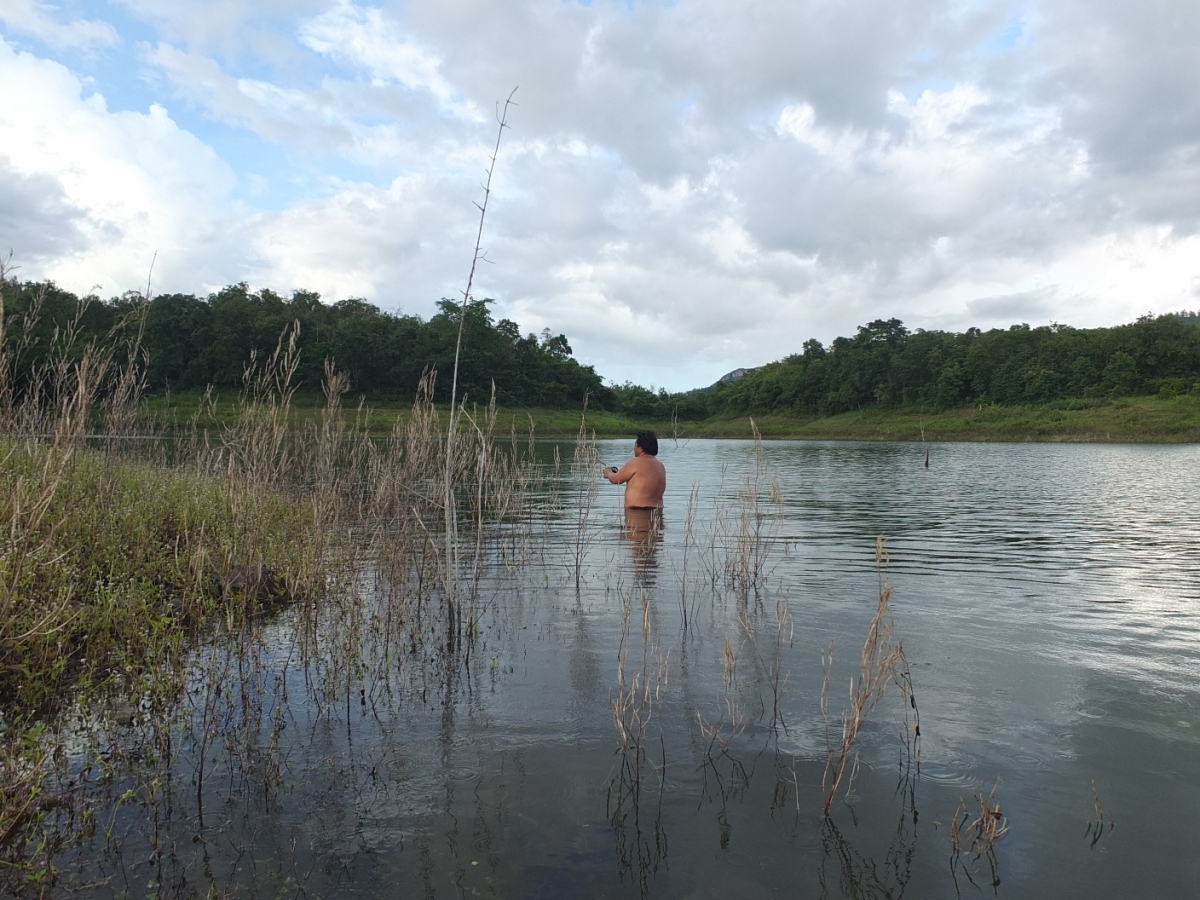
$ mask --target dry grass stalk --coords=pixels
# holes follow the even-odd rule
[[[575,443],[571,469],[575,514],[575,525],[571,549],[572,555],[572,570],[576,591],[580,589],[584,563],[594,536],[591,526],[591,516],[599,490],[600,468],[601,463],[594,431],[588,431],[586,419],[587,400],[585,396],[579,432]]]
[[[147,310],[151,297],[150,289],[151,283],[148,275],[146,290],[141,296],[138,306],[125,315],[113,328],[111,337],[117,340],[116,376],[103,401],[106,450],[111,458],[115,454],[120,443],[133,436],[139,408],[147,386],[148,355],[142,344]]]
[[[1113,830],[1116,822],[1110,817],[1106,817],[1094,779],[1091,783],[1092,808],[1087,817],[1087,828],[1085,832],[1085,838],[1090,838],[1090,847],[1095,847],[1102,837]]]
[[[764,654],[759,638],[759,628],[771,626],[762,606],[743,606],[738,612],[737,621],[747,646],[751,648],[754,661],[772,693],[771,717],[771,729],[780,726],[787,730],[781,711],[781,702],[786,691],[789,674],[784,671],[783,664],[784,647],[791,644],[794,634],[790,609],[786,597],[781,593],[775,596],[770,656]]]
[[[443,561],[445,574],[444,585],[447,614],[449,621],[448,642],[451,650],[457,639],[460,623],[457,593],[458,568],[457,563],[457,511],[454,491],[455,451],[458,410],[458,376],[463,334],[477,266],[483,257],[482,237],[493,177],[502,137],[507,126],[507,116],[516,87],[505,101],[502,111],[497,111],[498,127],[494,150],[488,167],[482,204],[477,204],[480,212],[476,243],[460,311],[452,376],[450,403],[445,452],[443,494],[444,500],[445,556]]]
[[[950,822],[951,856],[951,869],[955,879],[962,855],[967,852],[973,862],[985,857],[989,864],[993,887],[1000,885],[994,846],[1009,830],[1008,822],[995,798],[998,781],[986,795],[978,781],[972,794],[978,811],[973,816],[965,800],[960,797],[958,806]],[[964,874],[973,882],[970,871],[964,867]]]
[[[621,642],[618,657],[617,687],[615,693],[610,691],[610,706],[617,735],[621,745],[623,770],[631,781],[640,784],[642,765],[646,757],[646,741],[648,728],[655,717],[668,685],[669,675],[668,663],[669,651],[665,653],[654,634],[651,621],[649,598],[643,593],[641,615],[641,663],[639,671],[629,672],[628,660],[631,640],[630,622],[634,607],[632,593],[624,598]]]
[[[692,570],[693,561],[699,550],[696,532],[696,519],[699,503],[699,484],[693,484],[690,492],[685,514],[682,548],[678,565],[672,559],[672,566],[680,585],[680,607],[682,627],[686,632],[690,622],[694,617],[698,600],[698,590]]]
[[[751,720],[743,711],[737,699],[734,689],[736,673],[736,655],[731,642],[727,637],[724,642],[723,655],[724,685],[722,700],[722,713],[715,722],[707,722],[697,711],[697,722],[701,736],[705,743],[705,756],[711,762],[714,756],[727,753],[730,743],[743,733],[751,725]]]
[[[724,469],[714,500],[711,531],[709,537],[710,558],[706,565],[714,591],[719,581],[739,592],[743,598],[764,588],[772,568],[770,558],[776,544],[776,530],[781,519],[782,491],[778,480],[771,471],[766,459],[761,435],[752,419],[754,468],[742,478],[732,506],[723,501]]]
[[[910,703],[915,710],[908,665],[901,641],[894,639],[894,624],[889,603],[893,589],[882,577],[887,557],[881,536],[876,543],[876,565],[879,583],[877,608],[869,626],[861,654],[859,674],[850,680],[849,707],[842,713],[840,739],[836,744],[829,739],[828,693],[833,647],[831,642],[825,661],[825,679],[822,692],[822,711],[826,719],[827,757],[823,786],[826,791],[823,813],[827,817],[839,793],[850,794],[859,764],[858,738],[863,726],[886,692],[889,685],[894,683],[900,686],[907,724]],[[919,724],[914,731],[919,737]]]

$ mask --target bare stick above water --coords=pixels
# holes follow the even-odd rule
[[[476,269],[482,256],[482,235],[496,162],[502,137],[507,126],[507,115],[517,88],[514,88],[497,114],[498,130],[494,149],[487,172],[482,205],[477,203],[480,213],[476,244],[461,307],[452,378],[450,410],[446,444],[444,498],[445,524],[445,584],[449,621],[449,641],[453,643],[458,626],[455,591],[457,572],[456,550],[457,525],[453,491],[454,453],[458,376],[463,332]]]

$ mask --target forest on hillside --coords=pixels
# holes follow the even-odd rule
[[[1078,329],[1059,324],[961,332],[909,330],[898,319],[878,320],[859,327],[854,337],[838,337],[827,347],[814,338],[804,342],[799,353],[709,387],[675,394],[631,384],[606,385],[593,367],[577,361],[565,334],[522,335],[513,320],[493,320],[488,298],[467,304],[459,379],[461,395],[486,403],[494,385],[498,402],[505,406],[567,408],[588,405],[645,420],[698,420],[710,417],[781,413],[831,415],[871,406],[943,409],[970,404],[1036,404],[1059,400],[1184,393],[1200,389],[1200,315],[1186,312],[1139,318],[1135,323],[1106,328]],[[352,392],[378,402],[411,402],[423,373],[434,370],[446,377],[453,363],[461,305],[443,299],[430,319],[384,311],[360,298],[325,304],[316,293],[300,290],[286,298],[268,289],[251,291],[246,284],[232,285],[208,295],[162,294],[147,301],[134,291],[113,299],[81,298],[50,283],[7,281],[3,284],[4,341],[18,379],[53,357],[64,333],[76,328],[75,354],[89,339],[129,341],[139,331],[149,392],[240,389],[250,354],[269,355],[292,322],[299,323],[299,388],[317,394],[327,358],[350,375]],[[437,398],[449,396],[449,377],[438,379]]]
[[[1187,312],[1139,318],[1135,323],[1108,328],[1078,329],[1059,324],[1032,328],[1026,324],[984,331],[973,327],[962,333],[918,330],[912,333],[898,319],[877,320],[858,328],[854,337],[837,337],[828,348],[815,339],[804,342],[802,352],[754,370],[736,380],[717,384],[707,402],[710,414],[794,413],[826,416],[874,405],[944,409],[967,405],[1036,404],[1075,398],[1106,398],[1152,394],[1171,395],[1193,391],[1200,378],[1200,316]]]
[[[252,291],[244,284],[232,285],[205,297],[183,294],[161,294],[147,301],[134,291],[115,299],[80,298],[51,284],[9,282],[5,285],[6,342],[13,347],[24,346],[17,370],[28,373],[54,353],[55,336],[77,321],[76,353],[89,339],[129,339],[141,328],[140,345],[145,354],[148,391],[152,394],[201,390],[210,385],[224,391],[240,389],[251,353],[262,359],[274,350],[286,328],[299,322],[297,383],[301,391],[319,393],[326,358],[349,374],[352,393],[378,400],[411,402],[423,373],[432,369],[447,376],[453,364],[461,306],[445,299],[430,319],[386,312],[359,298],[324,304],[317,293],[300,290],[286,298],[268,289]],[[564,334],[521,335],[514,321],[494,321],[489,308],[493,300],[471,300],[466,311],[458,394],[486,404],[495,382],[498,402],[505,405],[559,407],[580,405],[587,394],[609,409],[616,401],[592,367],[578,363]],[[437,399],[449,398],[451,379],[443,376],[436,384]]]

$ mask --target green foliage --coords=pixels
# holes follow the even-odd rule
[[[965,406],[1043,404],[1072,399],[1126,397],[1160,393],[1166,397],[1187,393],[1200,377],[1200,319],[1183,313],[1143,318],[1124,326],[1081,330],[1057,324],[1038,328],[1021,325],[984,332],[974,328],[962,333],[919,330],[912,334],[897,320],[877,320],[859,328],[854,338],[838,337],[827,350],[814,340],[805,342],[803,353],[752,371],[737,380],[716,385],[707,398],[707,412],[715,416],[780,414],[835,415],[876,406],[887,408],[915,407],[933,411]]]
[[[898,319],[875,320],[825,346],[815,339],[805,341],[799,353],[708,389],[675,394],[631,384],[607,388],[593,368],[576,362],[565,334],[522,335],[514,321],[493,319],[488,299],[467,303],[459,379],[460,397],[486,404],[494,387],[499,405],[510,408],[578,409],[587,397],[590,410],[618,413],[643,422],[697,421],[715,416],[787,414],[831,416],[876,406],[944,410],[966,405],[1052,403],[1060,400],[1186,394],[1200,379],[1200,315],[1185,310],[1116,327],[1081,330],[1058,324],[1035,328],[1025,324],[982,332],[909,331]],[[268,356],[288,323],[300,322],[300,362],[295,382],[310,395],[318,392],[326,358],[350,375],[352,393],[367,395],[373,403],[410,402],[424,371],[437,370],[436,398],[447,399],[462,306],[444,299],[431,319],[388,313],[358,298],[325,305],[313,292],[297,291],[289,298],[238,283],[203,298],[182,294],[159,295],[146,304],[143,337],[150,393],[198,391],[209,385],[224,391],[239,389],[250,354]],[[35,371],[54,355],[55,337],[77,319],[82,336],[105,337],[120,327],[133,328],[141,298],[133,293],[107,301],[77,297],[52,285],[10,282],[7,290],[8,340],[14,348],[29,338],[16,373]],[[41,314],[26,337],[21,316],[42,295]]]
[[[5,587],[0,608],[0,709],[34,714],[61,698],[65,685],[86,681],[95,685],[112,675],[126,676],[150,660],[172,655],[190,626],[206,621],[214,612],[237,614],[248,598],[230,593],[221,576],[234,565],[278,572],[282,582],[299,584],[301,567],[317,552],[312,505],[280,494],[182,472],[109,460],[93,452],[74,451],[68,465],[60,471],[46,464],[51,449],[0,443],[0,491],[9,497],[43,497],[49,508],[36,530],[0,554],[0,583]],[[18,535],[26,521],[19,503],[9,502],[7,532]],[[31,566],[17,554],[36,557]]]
[[[219,390],[239,389],[252,352],[262,359],[274,349],[284,328],[294,321],[300,322],[298,386],[314,394],[320,389],[325,359],[330,359],[351,377],[351,391],[375,398],[412,400],[422,374],[430,367],[438,371],[437,399],[447,398],[462,305],[444,299],[431,319],[385,312],[360,298],[325,305],[314,292],[297,291],[288,299],[266,289],[254,293],[244,284],[231,285],[204,298],[180,294],[161,294],[146,303],[142,344],[147,356],[147,386],[151,392],[199,390],[211,385]],[[565,334],[521,335],[515,322],[493,320],[489,307],[493,300],[471,300],[467,306],[459,377],[460,395],[486,404],[494,383],[498,401],[511,406],[580,407],[586,394],[593,408],[614,409],[615,397],[592,368],[576,362]],[[6,337],[14,346],[23,338],[19,320],[44,292],[41,310],[17,374],[38,371],[52,355],[55,329],[64,330],[82,308],[80,347],[89,338],[106,338],[142,300],[136,293],[106,301],[77,297],[50,284],[10,282],[6,291],[7,315],[16,324]],[[136,318],[124,327],[136,327]]]

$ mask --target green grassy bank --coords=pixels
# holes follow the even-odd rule
[[[1172,443],[1200,441],[1200,396],[1185,395],[1165,398],[1155,397],[1065,401],[1037,406],[988,406],[933,412],[910,409],[868,408],[829,417],[806,417],[791,415],[767,415],[754,420],[764,437],[779,438],[857,440],[967,441],[1123,442]],[[686,433],[694,437],[751,437],[749,417],[713,419],[687,426]]]
[[[309,503],[249,485],[161,467],[111,460],[99,452],[0,442],[0,501],[8,543],[0,557],[0,720],[10,727],[48,710],[73,691],[103,689],[115,680],[127,684],[139,673],[172,658],[191,629],[209,623],[213,616],[239,616],[263,600],[290,598],[309,588],[317,546],[313,509]]]
[[[193,421],[201,428],[233,426],[241,414],[237,394],[218,395],[210,405],[197,393],[148,398],[140,413],[146,424],[186,427]],[[564,438],[577,436],[580,430],[581,409],[497,407],[496,434],[501,437],[515,432],[519,439],[526,439],[532,428],[536,438]],[[343,400],[342,415],[349,422],[358,421],[374,434],[387,434],[399,423],[407,423],[412,413],[412,404],[391,400],[358,401],[348,397]],[[671,434],[671,423],[640,420],[621,413],[590,409],[586,417],[588,430],[602,437],[625,436],[644,428],[653,428],[664,434]],[[325,402],[324,397],[298,393],[290,400],[287,416],[289,426],[296,429],[321,423]],[[487,409],[467,401],[467,413],[480,418],[487,414]]]
[[[1043,405],[971,407],[941,411],[871,407],[832,416],[804,416],[793,414],[767,414],[753,418],[765,438],[860,440],[965,441],[1200,442],[1200,394],[1176,396],[1060,401]],[[600,437],[626,437],[643,428],[654,429],[661,437],[676,434],[681,438],[751,438],[750,416],[720,417],[675,423],[637,418],[620,413],[589,410],[586,425]],[[574,437],[580,429],[580,411],[567,409],[526,409],[501,407],[497,411],[497,432],[504,435],[514,430],[520,438],[528,434],[531,427],[538,438]],[[345,417],[366,416],[371,431],[382,434],[408,419],[410,406],[386,402],[345,408]],[[186,423],[202,409],[198,394],[149,400],[145,412],[158,422]],[[319,397],[296,397],[289,412],[289,424],[299,427],[320,421],[322,401]],[[233,423],[238,413],[236,398],[230,395],[203,412],[198,421],[207,427]]]

